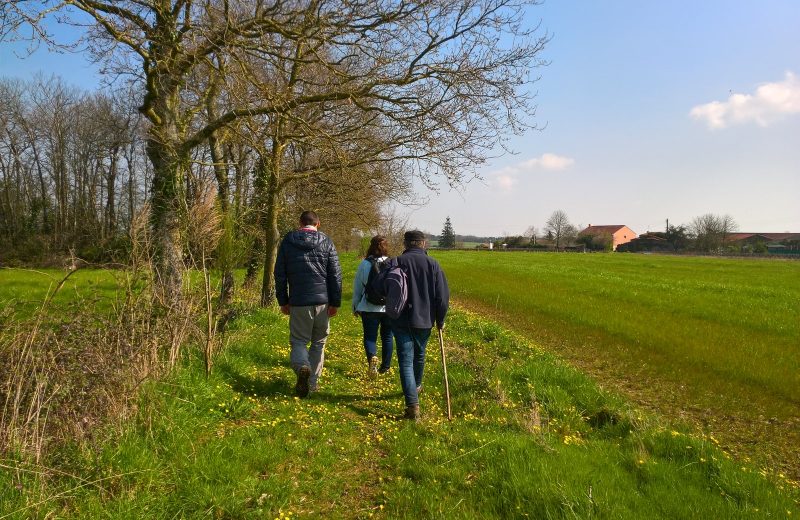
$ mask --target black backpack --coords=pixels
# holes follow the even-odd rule
[[[387,260],[379,260],[371,255],[367,259],[371,263],[371,267],[365,287],[365,296],[367,301],[372,304],[382,306],[386,304],[386,298],[377,292],[374,286],[374,282],[378,277],[387,267]]]

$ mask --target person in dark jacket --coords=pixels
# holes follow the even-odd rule
[[[426,346],[434,323],[438,329],[443,329],[449,304],[449,289],[445,275],[437,261],[427,255],[425,233],[416,230],[406,232],[404,236],[405,252],[393,260],[407,274],[407,304],[398,319],[392,321],[392,328],[395,338],[395,347],[398,359],[400,378],[406,405],[405,418],[416,420],[420,417],[419,402],[419,395],[422,385],[425,362]]]
[[[326,235],[318,230],[320,220],[314,211],[304,211],[300,218],[300,228],[285,235],[279,247],[275,268],[276,297],[283,313],[290,316],[290,363],[297,376],[296,392],[299,397],[306,397],[310,391],[315,391],[323,368],[325,344],[329,330],[329,318],[335,316],[341,304],[341,293],[342,275],[337,252],[333,243]]]

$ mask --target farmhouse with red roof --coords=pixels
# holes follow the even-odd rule
[[[612,250],[616,250],[619,245],[629,242],[637,237],[637,235],[632,229],[625,225],[606,225],[594,226],[590,224],[588,227],[581,231],[578,236],[593,235],[591,236],[607,235],[612,238]]]

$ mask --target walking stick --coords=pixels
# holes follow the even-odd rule
[[[452,420],[451,409],[450,395],[449,390],[449,385],[447,373],[446,359],[444,347],[443,330],[439,327],[438,334],[443,368],[445,389],[446,397],[447,408],[447,412],[448,420]]]

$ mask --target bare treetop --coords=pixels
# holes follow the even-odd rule
[[[160,95],[180,87],[198,67],[207,65],[216,56],[233,68],[262,71],[224,80],[250,82],[246,95],[229,98],[228,107],[214,119],[190,124],[196,130],[187,134],[183,144],[187,150],[204,141],[210,134],[242,118],[280,113],[316,103],[347,101],[350,112],[355,108],[378,116],[370,121],[383,131],[403,135],[403,148],[395,151],[434,168],[419,174],[444,173],[450,182],[458,182],[462,170],[478,164],[508,133],[519,132],[533,124],[526,117],[535,113],[530,93],[519,88],[534,80],[530,75],[531,68],[542,63],[538,56],[547,38],[521,26],[527,2],[515,0],[361,1],[314,1],[298,2],[154,0],[68,0],[61,2],[21,1],[1,7],[6,35],[21,36],[22,27],[37,27],[36,37],[52,41],[40,22],[47,17],[90,28],[85,35],[95,57],[118,70],[124,68],[147,83],[142,110],[154,124],[162,117],[156,107]],[[314,74],[290,72],[297,67],[320,72]]]

